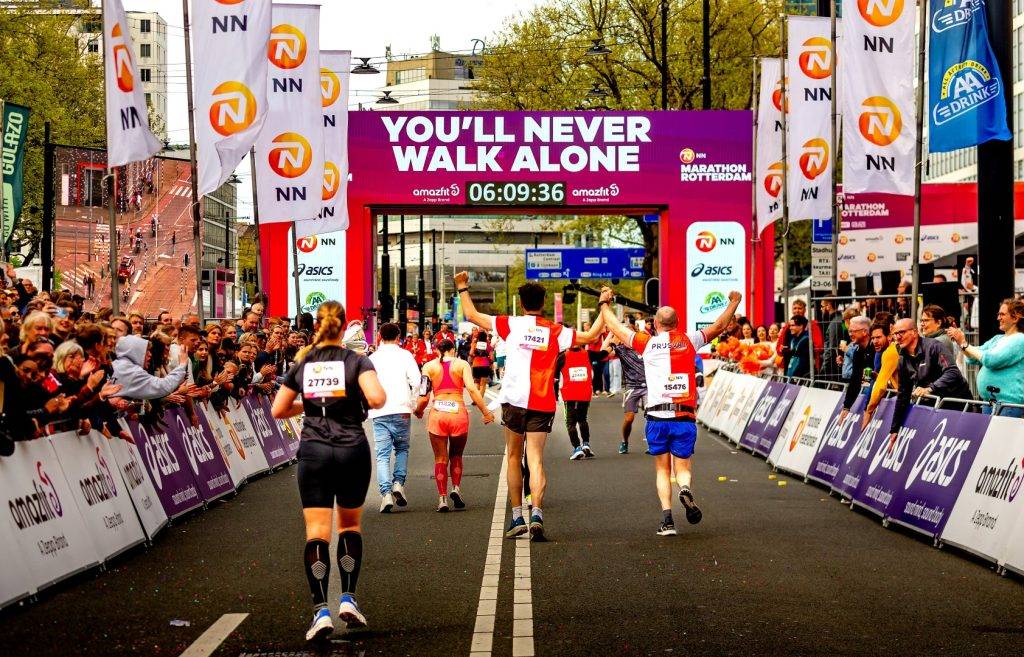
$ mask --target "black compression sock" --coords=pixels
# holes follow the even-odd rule
[[[304,562],[306,574],[312,596],[314,607],[326,606],[330,567],[329,550],[329,542],[319,539],[307,541],[304,551]]]
[[[663,522],[667,523],[674,524],[673,519],[672,513],[671,509],[664,509],[663,512]]]
[[[354,594],[356,589],[362,559],[363,545],[361,533],[353,531],[347,531],[339,534],[337,558],[342,586],[342,593]]]

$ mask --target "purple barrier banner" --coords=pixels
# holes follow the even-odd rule
[[[289,419],[277,421],[282,433],[283,441],[291,459],[296,459],[300,444],[300,429],[297,428],[295,418],[289,418]]]
[[[212,501],[234,491],[235,487],[227,466],[216,443],[213,433],[208,424],[203,424],[201,411],[197,410],[193,420],[183,408],[175,408],[165,412],[164,417],[173,438],[177,438],[184,447],[186,459],[202,495],[206,501]]]
[[[844,498],[853,498],[867,469],[872,456],[877,450],[878,444],[887,440],[888,432],[894,409],[894,399],[882,399],[879,404],[872,419],[864,429],[860,431],[860,421],[852,428],[851,436],[858,436],[847,452],[832,480],[832,491],[838,493]]]
[[[842,404],[837,408],[836,412],[830,420],[822,440],[818,444],[816,456],[807,474],[810,479],[831,487],[845,460],[849,451],[855,443],[852,438],[859,435],[862,414],[868,399],[868,395],[860,394],[844,420],[841,424],[839,420],[842,410]]]
[[[860,505],[932,535],[939,531],[955,501],[976,454],[988,422],[986,416],[915,406],[910,410],[891,450],[888,441],[888,421],[880,428],[871,457],[865,460],[866,466],[852,499]],[[970,428],[972,424],[979,425],[980,432]]]
[[[906,473],[890,505],[890,519],[931,536],[940,535],[964,485],[988,428],[990,416],[979,414],[919,408],[920,413],[913,413],[908,424],[909,431],[918,432],[913,439],[916,455],[904,469]]]
[[[191,471],[184,465],[186,461],[183,444],[177,436],[176,425],[173,429],[175,438],[171,438],[171,427],[145,427],[136,421],[129,420],[127,424],[141,455],[145,466],[161,504],[170,519],[201,506],[204,500]],[[171,416],[172,423],[177,424]]]
[[[261,400],[266,401],[265,397],[261,395],[248,395],[242,399],[243,409],[263,450],[270,468],[274,468],[290,460],[289,454],[281,438],[270,427],[274,423],[270,412],[261,404]]]
[[[263,410],[266,421],[275,437],[282,445],[285,449],[286,460],[290,460],[294,458],[298,450],[298,436],[292,436],[285,432],[281,422],[273,419],[270,398],[264,395],[258,395],[259,407]],[[290,443],[294,442],[294,446]]]
[[[764,432],[772,411],[781,396],[786,384],[774,381],[769,381],[754,407],[747,425],[739,440],[739,446],[754,452],[760,437]]]
[[[759,423],[752,435],[757,438],[752,448],[754,453],[766,457],[770,454],[792,406],[800,392],[800,386],[782,383],[781,391],[777,393],[778,398],[766,420]],[[753,416],[750,424],[754,423]]]

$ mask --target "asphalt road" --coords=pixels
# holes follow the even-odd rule
[[[498,575],[493,624],[493,654],[505,657],[533,650],[538,655],[1007,655],[1019,651],[1024,630],[1024,589],[1019,579],[997,577],[989,567],[906,534],[882,528],[875,518],[850,510],[819,488],[794,481],[780,488],[761,459],[736,451],[702,431],[695,463],[695,491],[704,511],[703,523],[690,527],[679,511],[680,537],[655,536],[660,514],[653,486],[653,467],[636,430],[632,454],[616,455],[620,409],[613,400],[600,400],[591,411],[596,459],[571,463],[565,429],[557,424],[548,448],[549,490],[545,511],[548,543],[499,540],[500,556],[488,548],[503,449],[500,427],[483,427],[475,416],[467,452],[464,490],[470,507],[463,513],[436,514],[431,454],[422,421],[414,424],[408,511],[378,515],[379,496],[373,483],[364,521],[365,555],[358,597],[371,625],[367,631],[336,634],[333,642],[310,654],[361,655],[468,655],[489,623],[476,620],[487,561]],[[0,633],[4,655],[179,655],[225,613],[249,614],[212,654],[222,657],[257,654],[303,654],[310,602],[301,564],[304,539],[293,466],[247,485],[236,497],[173,524],[147,549],[134,550],[101,573],[87,574],[42,595],[40,601],[0,614]],[[332,566],[333,591],[338,590],[337,565]],[[170,625],[176,619],[189,621],[187,628]]]

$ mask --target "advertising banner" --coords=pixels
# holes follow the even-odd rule
[[[30,111],[27,107],[5,102],[3,106],[2,131],[0,138],[3,142],[0,180],[3,186],[2,227],[2,238],[6,244],[16,226],[23,207],[24,191],[23,187],[25,146],[28,138],[29,117]]]
[[[106,560],[145,540],[145,535],[136,515],[133,504],[117,471],[117,464],[104,436],[95,430],[84,436],[72,431],[53,435],[45,439],[52,444],[72,495],[72,503],[76,505],[99,558]]]
[[[251,425],[248,421],[243,406],[235,400],[229,400],[226,409],[222,412],[221,416],[229,435],[233,434],[232,441],[236,446],[241,445],[241,454],[244,458],[247,478],[267,471],[269,467],[265,453]]]
[[[834,58],[831,36],[831,19],[822,17],[788,16],[787,21],[788,57],[786,61],[788,107],[787,199],[790,222],[831,216],[832,212],[832,77]]]
[[[738,398],[734,401],[731,415],[723,427],[725,435],[733,444],[737,444],[742,437],[748,421],[752,414],[754,407],[768,383],[768,380],[749,375],[743,375],[741,379],[743,383]]]
[[[687,272],[686,281],[687,305],[690,310],[687,314],[688,330],[693,331],[709,326],[715,322],[728,305],[728,295],[730,291],[745,291],[749,283],[746,271],[746,256],[745,229],[740,223],[733,221],[719,222],[695,222],[688,227],[686,233]],[[739,312],[743,314],[749,299],[745,293]]]
[[[915,4],[901,0],[842,0],[844,36],[840,43],[840,95],[843,129],[843,180],[845,190],[851,192],[879,192],[913,196],[914,192],[915,140],[915,98],[914,93],[916,41],[915,36]]]
[[[719,400],[716,404],[713,414],[709,419],[709,428],[719,434],[723,434],[723,428],[730,413],[732,412],[733,406],[742,385],[742,375],[737,373],[730,373],[728,380]]]
[[[18,547],[17,551],[26,563],[33,587],[39,589],[98,564],[100,558],[79,513],[75,500],[49,440],[19,441],[12,456],[0,458],[0,488],[4,492],[7,512],[2,515],[0,532],[13,537]],[[1,570],[8,570],[7,563]]]
[[[1024,516],[1021,508],[1022,504],[1018,502],[1014,510],[1016,518],[1012,532],[1007,543],[1007,548],[1004,556],[999,563],[1007,569],[1024,575]],[[1019,475],[1014,484],[1017,492],[1019,492],[1021,480]],[[1021,430],[1018,419],[1018,432]]]
[[[783,188],[782,131],[782,66],[780,58],[760,58],[760,90],[758,98],[755,165],[756,175],[755,183],[757,226],[758,236],[769,225],[782,217]]]
[[[1024,433],[1021,429],[1021,419],[994,416],[988,424],[985,437],[976,455],[941,534],[941,540],[993,561],[1005,560],[1010,553],[1015,553],[1018,565],[1022,563],[1021,556],[1020,537],[1013,541],[1015,530],[1024,527],[1024,495],[1020,495],[1024,474]]]
[[[133,502],[135,511],[148,538],[153,539],[159,531],[166,526],[168,519],[151,480],[146,474],[141,455],[136,446],[128,441],[116,438],[107,442],[121,474],[121,479]],[[118,421],[125,431],[130,433],[127,422],[122,419]]]
[[[301,428],[298,422],[294,422],[295,418],[290,418],[277,421],[282,433],[282,441],[288,453],[290,459],[296,459],[300,443],[301,435]]]
[[[198,402],[196,406],[198,417],[207,435],[211,437],[212,442],[218,449],[227,469],[236,490],[244,483],[246,476],[245,460],[242,454],[243,449],[240,443],[236,444],[231,438],[236,435],[228,431],[223,421],[208,402]]]
[[[890,398],[880,402],[871,421],[862,430],[859,423],[852,428],[851,436],[856,436],[856,440],[847,452],[845,458],[839,465],[838,471],[833,478],[832,491],[844,498],[852,499],[859,488],[873,454],[878,450],[879,444],[888,440],[888,431],[894,410],[894,400]]]
[[[319,6],[274,4],[272,15],[272,27],[267,52],[270,63],[268,67],[268,115],[255,144],[257,186],[260,221],[266,223],[301,221],[318,217],[321,211],[324,164],[322,101],[320,89]]]
[[[807,473],[808,478],[831,487],[849,451],[855,443],[854,438],[859,435],[862,415],[868,399],[868,395],[860,394],[844,420],[840,423],[839,418],[841,411],[841,401],[836,413],[829,422],[824,435],[818,444],[816,454]]]
[[[112,168],[132,162],[146,160],[159,152],[163,146],[150,130],[148,112],[141,81],[134,60],[135,49],[131,40],[130,31],[121,0],[105,0],[102,5],[104,33],[102,41],[104,48],[107,165]]]
[[[757,440],[752,449],[755,453],[767,458],[772,452],[784,425],[803,388],[793,384],[782,384],[782,390],[767,419],[761,426],[755,426]]]
[[[753,452],[760,436],[764,431],[768,420],[786,385],[785,383],[774,381],[768,381],[763,391],[757,399],[749,416],[749,420],[739,440],[739,446]]]
[[[725,370],[718,370],[712,379],[711,385],[707,388],[705,396],[698,409],[698,418],[710,429],[736,375],[732,372]]]
[[[164,418],[172,442],[177,441],[183,448],[186,461],[204,500],[208,502],[215,500],[235,490],[235,485],[208,426],[203,424],[197,415],[193,420],[182,407],[165,411]]]
[[[168,518],[174,518],[203,505],[204,500],[194,477],[186,464],[186,458],[183,445],[177,437],[176,429],[166,425],[162,427],[151,426],[147,427],[136,421],[128,420],[127,424],[148,472],[150,480],[153,484],[160,502]]]
[[[308,312],[315,316],[320,305],[326,300],[344,300],[346,292],[346,268],[345,231],[332,233],[302,237],[297,240],[299,287],[302,301],[300,305],[300,312]],[[294,261],[290,256],[288,262],[289,282],[287,292],[289,315],[293,314],[296,307],[295,298],[295,286],[291,282],[295,272]]]
[[[770,452],[767,455],[767,462],[772,465],[777,465],[779,459],[789,443],[790,438],[795,432],[799,435],[798,429],[805,425],[811,410],[804,402],[809,393],[809,389],[795,384],[796,396],[776,436]]]
[[[294,450],[297,451],[297,443],[293,451],[289,444],[292,440],[286,434],[282,427],[281,423],[273,418],[270,396],[264,395],[256,395],[253,399],[254,413],[257,407],[261,412],[260,419],[268,425],[270,431],[275,439],[284,447],[285,453],[284,461],[290,461],[294,456]],[[252,417],[256,418],[256,414]]]
[[[0,554],[4,555],[4,567],[0,569],[0,609],[10,604],[18,601],[32,594],[36,591],[28,564],[22,555],[20,547],[16,541],[7,522],[0,523]]]
[[[322,51],[320,55],[320,80],[325,156],[321,211],[317,218],[296,222],[295,230],[298,238],[344,230],[350,225],[347,204],[349,166],[348,161],[348,109],[350,90],[351,53],[347,51]]]
[[[928,152],[946,152],[979,144],[991,140],[1009,140],[1012,136],[1007,126],[1006,99],[999,67],[989,41],[985,0],[967,0],[960,2],[932,2],[930,7],[928,100],[929,108]]]
[[[226,182],[246,153],[253,147],[267,117],[268,57],[268,42],[270,38],[272,5],[265,0],[237,0],[233,2],[193,2],[191,30],[195,61],[199,63],[194,72],[196,108],[196,123],[198,179],[198,192],[201,196],[214,191]]]
[[[804,396],[798,400],[790,414],[790,418],[797,418],[796,422],[779,434],[773,453],[778,452],[774,462],[777,468],[803,476],[807,475],[828,426],[837,417],[841,404],[842,392],[812,388],[807,388]]]
[[[271,469],[278,467],[289,460],[286,450],[278,434],[271,429],[273,422],[270,414],[261,403],[261,399],[265,399],[263,395],[250,395],[243,398],[242,403],[245,420],[249,425],[256,436],[262,448],[268,464]]]

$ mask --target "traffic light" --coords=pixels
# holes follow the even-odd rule
[[[645,280],[644,293],[644,302],[649,306],[656,307],[660,305],[660,279],[655,277]]]
[[[380,322],[389,322],[393,319],[394,299],[387,291],[381,291],[378,295],[379,306],[380,306],[379,312]]]
[[[574,285],[570,284],[563,287],[563,304],[572,304],[576,302],[577,293],[577,289]]]

